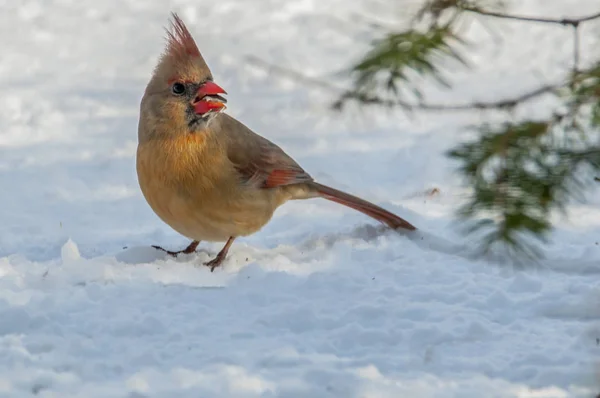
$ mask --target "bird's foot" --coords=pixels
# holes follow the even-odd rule
[[[204,263],[204,265],[210,267],[211,272],[213,272],[215,268],[221,266],[226,256],[221,254],[222,253],[218,253],[215,258],[209,261]]]
[[[215,268],[220,266],[222,264],[226,257],[229,249],[235,239],[235,237],[230,237],[221,251],[217,254],[215,258],[203,264],[205,265],[211,268],[211,272],[213,272]]]
[[[161,250],[174,257],[176,257],[180,254],[190,254],[195,252],[197,247],[198,246],[200,242],[198,241],[192,241],[185,249],[178,251],[170,251],[163,248],[159,246],[153,245],[152,247],[158,250]]]

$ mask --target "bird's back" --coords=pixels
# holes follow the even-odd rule
[[[223,139],[227,149],[227,155],[232,162],[239,168],[246,168],[253,164],[264,160],[265,156],[277,156],[278,165],[292,167],[301,171],[302,169],[299,164],[278,146],[269,140],[253,131],[241,122],[234,118],[226,114],[222,113],[217,116],[213,128],[211,123],[211,125],[216,137]]]

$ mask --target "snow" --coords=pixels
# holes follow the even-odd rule
[[[0,69],[0,362],[0,397],[330,397],[590,397],[600,392],[600,247],[600,218],[597,195],[570,207],[568,219],[560,217],[542,263],[523,269],[473,256],[477,241],[464,238],[455,227],[453,213],[466,194],[443,151],[470,135],[463,126],[483,119],[478,115],[425,114],[412,119],[399,112],[352,108],[341,114],[329,111],[332,93],[264,70],[249,60],[250,56],[328,80],[364,50],[375,33],[364,27],[364,20],[401,18],[418,4],[336,0],[260,0],[211,2],[204,0],[142,1],[0,0],[0,42],[4,51]],[[146,82],[163,45],[163,30],[170,11],[177,11],[190,27],[219,84],[229,92],[228,112],[284,148],[319,181],[373,200],[413,222],[421,230],[413,235],[391,233],[356,212],[317,200],[286,204],[260,233],[235,242],[224,268],[212,272],[198,265],[215,255],[221,245],[202,242],[198,253],[173,259],[151,248],[152,243],[178,249],[190,243],[161,222],[149,209],[138,188],[135,172],[138,105]],[[555,79],[569,61],[570,30],[487,20],[466,25],[468,37],[484,39],[473,58],[475,71],[451,70],[456,89],[450,93],[431,86],[427,90],[436,102],[498,98]],[[530,0],[514,3],[513,12],[551,16],[582,15],[598,10],[595,0],[568,2]],[[597,54],[599,24],[584,29],[582,54]],[[540,115],[548,109],[538,103],[524,111]],[[429,197],[426,192],[436,186],[440,193]]]

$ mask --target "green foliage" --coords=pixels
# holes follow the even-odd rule
[[[403,107],[412,110],[511,110],[544,94],[553,96],[562,103],[549,118],[537,120],[515,120],[509,117],[505,122],[497,124],[486,123],[477,127],[478,137],[470,142],[462,143],[448,152],[448,156],[458,163],[459,169],[472,190],[472,195],[457,213],[467,226],[467,232],[483,232],[483,246],[485,250],[498,243],[506,245],[512,252],[534,257],[539,254],[527,237],[532,236],[544,242],[552,228],[551,213],[563,210],[571,200],[579,198],[600,172],[600,61],[584,70],[578,69],[579,51],[575,50],[573,70],[566,72],[564,80],[552,86],[546,86],[508,99],[487,103],[436,105],[427,103],[415,77],[431,78],[449,88],[450,84],[442,74],[442,67],[449,59],[468,66],[464,52],[464,42],[456,33],[455,25],[463,13],[538,23],[572,26],[576,31],[583,22],[600,18],[600,13],[577,20],[551,19],[515,16],[498,11],[503,2],[475,0],[428,0],[415,16],[413,25],[427,21],[426,30],[414,28],[399,32],[390,32],[372,44],[371,50],[350,69],[355,82],[352,89],[341,96],[336,106],[340,108],[345,101],[357,100],[361,103]],[[415,94],[417,102],[410,102],[403,98],[405,89]]]
[[[446,57],[456,60],[463,64],[467,63],[453,47],[454,42],[461,42],[459,38],[453,34],[448,26],[431,28],[428,32],[422,33],[413,30],[399,33],[393,33],[374,43],[373,48],[353,69],[356,75],[355,85],[368,92],[372,92],[377,87],[379,82],[378,78],[382,78],[382,83],[386,90],[396,95],[400,93],[399,87],[410,85],[410,72],[412,71],[422,76],[431,76],[448,88],[450,86],[442,76],[438,64]],[[413,86],[412,91],[421,99],[422,95],[417,86]]]
[[[578,109],[583,106],[589,106],[590,110],[590,123],[592,128],[600,128],[600,62],[586,71],[575,74],[572,80],[572,96],[570,104],[572,108]]]
[[[485,250],[498,241],[507,244],[517,253],[533,256],[537,254],[533,247],[523,242],[523,236],[531,235],[543,241],[551,228],[550,215],[553,210],[563,210],[570,199],[579,196],[585,187],[584,167],[600,168],[600,147],[596,145],[578,149],[582,141],[556,139],[562,133],[572,129],[573,121],[568,117],[556,117],[547,121],[537,121],[507,122],[498,126],[486,125],[479,127],[479,137],[471,142],[462,144],[447,153],[450,157],[459,161],[461,173],[465,176],[473,191],[471,198],[457,213],[466,220],[480,219],[488,212],[495,218],[472,223],[469,233],[483,229],[488,231],[483,240]]]
[[[445,59],[451,59],[466,66],[466,62],[456,47],[464,42],[453,33],[450,26],[433,27],[424,33],[413,30],[390,34],[374,42],[372,48],[359,63],[353,66],[354,84],[355,90],[345,93],[336,105],[339,109],[347,99],[356,98],[364,102],[378,102],[378,94],[383,92],[398,96],[402,96],[402,90],[409,90],[419,99],[424,98],[417,84],[412,84],[413,76],[431,77],[446,87],[451,87],[444,78],[438,65]]]
[[[533,246],[525,243],[523,236],[533,236],[543,241],[552,228],[550,217],[552,210],[564,210],[570,200],[580,198],[593,179],[589,171],[600,172],[600,147],[597,134],[600,127],[600,62],[585,71],[575,73],[560,89],[564,103],[564,113],[557,113],[546,120],[509,121],[496,126],[485,124],[478,128],[479,136],[472,142],[464,143],[449,151],[448,155],[460,163],[459,171],[465,176],[473,191],[471,198],[457,213],[465,220],[470,221],[481,218],[487,212],[495,219],[473,224],[469,231],[490,230],[484,237],[483,244],[486,249],[496,243],[503,243],[515,252],[532,257],[538,255]]]

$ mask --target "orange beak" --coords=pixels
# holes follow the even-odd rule
[[[198,90],[197,95],[192,104],[196,113],[197,114],[202,115],[212,111],[218,112],[226,108],[225,103],[227,102],[225,98],[222,97],[218,94],[227,94],[225,90],[212,81],[208,81],[200,86]]]
[[[207,95],[227,94],[225,90],[212,81],[206,81],[204,84],[199,87],[198,92],[197,94],[199,98],[201,98]]]

